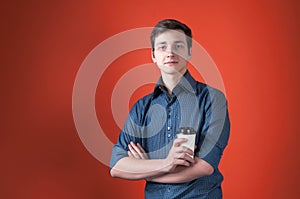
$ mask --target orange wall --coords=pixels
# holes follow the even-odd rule
[[[226,149],[220,166],[225,178],[223,185],[224,198],[235,199],[297,198],[300,194],[299,183],[300,158],[298,151],[300,134],[298,124],[299,100],[299,64],[300,6],[298,1],[286,0],[241,1],[237,0],[221,1],[179,1],[164,1],[112,0],[105,4],[98,1],[64,1],[26,1],[4,3],[1,7],[1,79],[0,182],[0,198],[55,198],[60,199],[73,198],[142,198],[144,182],[134,182],[110,178],[107,166],[92,157],[83,145],[77,134],[72,117],[72,90],[76,74],[85,58],[92,49],[107,38],[125,30],[154,25],[159,20],[165,18],[176,18],[188,24],[193,29],[194,37],[208,52],[216,63],[224,81],[229,105],[232,127],[229,145]],[[98,87],[96,95],[96,107],[99,120],[104,129],[110,132],[107,136],[115,143],[119,130],[112,118],[109,107],[110,99],[113,86],[120,76],[134,66],[151,61],[148,50],[141,50],[123,55],[111,65],[100,81],[107,87]],[[150,87],[139,88],[129,103],[133,103],[137,97],[148,92]]]

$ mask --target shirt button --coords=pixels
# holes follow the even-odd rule
[[[170,130],[172,128],[169,126],[168,125],[167,130]]]
[[[170,138],[171,136],[171,134],[168,134],[167,137]]]

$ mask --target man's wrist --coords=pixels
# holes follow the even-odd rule
[[[168,173],[172,172],[172,165],[171,167],[172,164],[168,161],[167,157],[166,159],[163,159],[163,161],[162,166],[163,164],[162,172],[164,173]]]

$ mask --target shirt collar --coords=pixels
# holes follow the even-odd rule
[[[187,70],[179,82],[173,90],[174,93],[176,94],[182,91],[185,91],[189,93],[194,94],[196,93],[197,86],[197,82],[191,75],[188,70]],[[161,92],[166,91],[167,93],[167,88],[166,88],[162,79],[162,77],[160,77],[154,89],[154,96],[152,97],[157,97]]]

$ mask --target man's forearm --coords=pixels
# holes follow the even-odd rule
[[[192,165],[188,167],[181,166],[176,168],[173,173],[166,173],[162,175],[148,178],[149,181],[163,183],[182,183],[191,181],[198,178],[212,174],[214,170],[213,167],[203,160],[197,157],[195,157],[196,162]]]
[[[156,159],[152,160],[148,159],[139,159],[127,157],[123,157],[125,158],[120,159],[116,164],[111,170],[110,172],[112,177],[117,177],[126,179],[131,180],[138,180],[156,176],[161,175],[167,173],[167,166],[164,161],[163,159]]]

